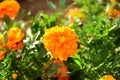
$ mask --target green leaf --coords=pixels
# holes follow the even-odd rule
[[[14,20],[13,27],[17,26],[17,22],[15,21]]]
[[[64,10],[65,6],[66,0],[60,0],[59,5],[62,10]]]
[[[56,7],[55,4],[50,1],[47,1],[47,3],[52,10],[56,11]]]
[[[45,14],[42,14],[43,20],[45,22],[49,22],[47,21],[51,18],[47,15]]]
[[[8,37],[6,31],[4,34],[4,43],[6,44]]]
[[[38,12],[34,18],[33,23],[33,25],[39,21],[41,14],[41,12]]]

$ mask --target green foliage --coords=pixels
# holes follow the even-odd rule
[[[31,29],[33,34],[34,34],[38,31],[40,31],[40,35],[41,37],[44,33],[46,28],[50,28],[56,25],[57,24],[57,20],[59,15],[58,13],[53,14],[55,15],[50,16],[46,14],[40,13],[40,12],[34,17],[33,22]]]
[[[1,3],[3,0],[0,0]]]
[[[85,1],[81,0],[74,0],[83,10],[84,11],[89,13],[93,15],[96,15],[103,12],[105,9],[104,9],[106,4],[106,0],[95,0],[97,1],[93,0],[88,1],[90,0],[83,0]]]
[[[83,77],[83,75],[85,80],[86,79],[89,79],[96,80],[103,75],[107,74],[111,74],[111,75],[115,76],[116,79],[119,79],[120,75],[117,73],[120,73],[120,66],[119,68],[120,60],[119,61],[120,57],[119,51],[118,49],[120,45],[119,42],[120,36],[119,29],[120,31],[120,26],[118,22],[120,19],[120,17],[116,18],[115,21],[113,21],[109,20],[109,19],[106,15],[102,17],[102,18],[98,16],[98,17],[96,16],[95,18],[91,17],[89,18],[88,16],[88,20],[83,23],[85,25],[82,27],[76,29],[78,30],[76,30],[79,36],[81,41],[80,40],[80,45],[84,46],[83,47],[82,49],[81,46],[78,50],[78,54],[74,56],[73,57],[74,62],[70,63],[68,61],[68,66],[71,65],[73,65],[77,67],[70,66],[71,68],[73,67],[73,70],[77,70],[78,68],[82,70],[84,72],[81,74],[82,73],[72,72],[79,75],[77,76],[82,76],[82,77],[78,79],[81,79]],[[84,73],[86,75],[88,76],[85,76],[84,75]],[[117,52],[115,51],[118,50]],[[77,27],[79,27],[78,25]]]

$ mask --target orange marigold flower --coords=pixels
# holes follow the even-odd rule
[[[6,51],[0,51],[0,60],[4,59],[5,55],[6,55]]]
[[[82,13],[79,9],[75,8],[74,9],[70,9],[66,14],[65,17],[68,18],[69,18],[69,20],[68,24],[71,24],[69,25],[73,24],[73,23],[75,20],[75,16],[79,17],[77,18],[85,19],[85,17],[84,13]]]
[[[117,1],[115,0],[110,0],[111,3],[115,3]]]
[[[3,18],[4,16],[4,10],[2,8],[2,3],[0,3],[0,18]]]
[[[5,49],[4,41],[4,37],[1,33],[0,35],[0,60],[1,60],[5,57],[6,53],[6,50],[2,50],[4,47]]]
[[[98,80],[117,80],[111,75],[106,75],[104,76],[100,79]]]
[[[18,75],[17,73],[13,73],[12,76],[13,79],[16,79]]]
[[[57,71],[58,70],[59,73],[60,71],[60,74],[56,73],[56,75],[55,73],[53,77],[58,77],[58,80],[69,80],[69,75],[67,74],[68,70],[68,67],[66,66],[65,65],[63,62],[64,61],[56,60],[52,63],[59,65],[60,65],[62,66],[58,67]]]
[[[116,10],[118,11],[115,11],[113,16],[116,17],[120,15],[120,10]]]
[[[10,28],[7,32],[8,39],[6,43],[6,47],[14,50],[22,49],[24,46],[23,41],[22,43],[22,39],[23,39],[25,34],[22,32],[22,30],[16,27],[11,27],[13,28]]]
[[[120,10],[117,10],[113,8],[115,7],[110,7],[112,8],[109,8],[108,12],[108,16],[116,17],[120,15]]]
[[[108,10],[107,14],[109,15],[107,16],[113,16],[115,10],[114,7],[110,7]]]
[[[75,8],[74,9],[70,9],[65,16],[67,17],[76,16],[81,18],[85,18],[84,12],[83,14],[79,9]]]
[[[73,55],[77,53],[77,46],[78,46],[77,42],[79,42],[78,36],[76,35],[75,30],[68,27],[60,27],[57,26],[53,27],[51,29],[47,29],[44,35],[43,36],[43,41],[44,45],[48,52],[49,51],[52,53],[50,54],[53,58],[57,59],[58,58],[61,60],[67,60],[68,57]]]
[[[0,18],[2,18],[6,15],[10,17],[11,18],[17,17],[16,16],[17,14],[20,9],[20,7],[19,3],[15,0],[4,0],[4,1],[0,3]]]

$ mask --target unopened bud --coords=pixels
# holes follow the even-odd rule
[[[109,17],[109,20],[113,20],[113,17]]]
[[[21,60],[21,55],[16,55],[16,59],[18,60]]]
[[[78,24],[79,27],[82,27],[83,25],[82,21],[81,23],[80,21]]]
[[[12,74],[12,78],[16,80],[17,76],[18,76],[17,73],[13,73],[15,74]]]

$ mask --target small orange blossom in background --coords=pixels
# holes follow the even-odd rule
[[[108,16],[113,16],[114,15],[114,11],[115,11],[114,7],[110,7],[107,12]]]
[[[117,80],[111,75],[106,75],[104,76],[100,79],[98,80]]]
[[[49,29],[46,30],[44,35],[43,36],[43,43],[45,47],[47,50],[48,51],[52,53],[50,54],[51,56],[52,57],[56,59],[65,60],[67,60],[68,57],[73,55],[77,53],[77,49],[78,45],[77,42],[79,42],[78,36],[76,35],[75,30],[68,27],[60,27],[57,26],[53,27]]]
[[[24,43],[22,41],[25,34],[22,32],[22,30],[16,27],[14,27],[10,28],[7,32],[7,41],[8,42],[4,43],[4,37],[1,33],[0,36],[0,60],[1,60],[5,57],[7,50],[3,50],[1,49],[6,48],[14,50],[22,49],[24,47]]]
[[[116,17],[120,15],[120,10],[116,10],[114,13],[114,17]]]
[[[22,32],[22,30],[17,27],[14,27],[10,28],[7,32],[8,40],[7,38],[6,47],[13,50],[15,50],[21,49],[25,46],[24,45],[22,41],[22,39],[23,39],[25,34]]]
[[[120,10],[115,9],[114,7],[110,7],[107,13],[109,15],[107,16],[116,17],[120,15]]]
[[[66,14],[65,17],[69,19],[68,24],[71,25],[72,25],[75,20],[75,16],[76,17],[80,18],[84,20],[85,18],[85,14],[82,12],[77,8],[72,8],[74,9],[70,9]]]
[[[16,80],[16,79],[18,75],[17,73],[13,73],[12,76],[12,78]]]
[[[117,1],[115,0],[110,0],[111,3],[115,3]]]
[[[57,77],[58,79],[59,80],[69,80],[69,75],[66,73],[69,71],[67,66],[65,65],[63,61],[58,60],[54,60],[53,63],[54,64],[59,65],[59,68],[58,66],[57,69],[54,68],[56,68],[55,66],[53,69],[54,70],[55,69],[56,71],[57,70],[58,71],[54,74],[53,78]]]
[[[3,18],[4,16],[4,11],[2,9],[2,3],[0,3],[0,18]]]
[[[110,2],[111,2],[112,6],[109,7],[108,11],[107,11],[108,16],[111,16],[111,17],[116,17],[120,15],[120,10],[119,9],[116,9],[116,7],[115,7],[117,3],[117,1],[116,0],[110,0]],[[114,3],[116,3],[115,5]],[[114,5],[113,5],[114,4]]]
[[[11,18],[15,18],[17,15],[20,9],[20,7],[19,3],[15,0],[5,0],[2,2],[0,2],[0,18],[4,18],[5,16],[6,15],[10,17]]]

